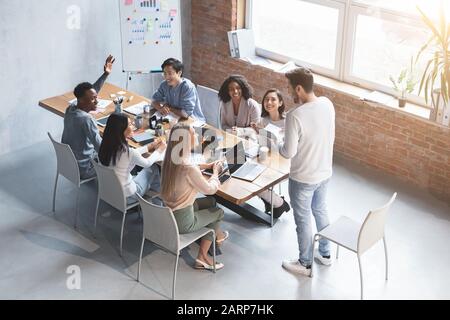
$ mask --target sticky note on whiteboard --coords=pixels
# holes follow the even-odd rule
[[[125,5],[132,5],[133,4],[133,0],[125,0]]]
[[[153,31],[154,25],[153,20],[149,20],[147,24],[147,31],[151,31],[149,32]]]
[[[176,9],[172,9],[171,11],[170,9],[169,16],[171,17],[175,17],[177,14],[177,10]]]
[[[161,0],[160,5],[161,7],[161,11],[168,11],[169,9],[169,5],[168,0]]]

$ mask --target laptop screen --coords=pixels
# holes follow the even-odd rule
[[[244,146],[242,141],[241,141],[233,147],[228,149],[225,154],[226,159],[229,165],[234,165],[239,164],[241,165],[245,163],[246,159]]]

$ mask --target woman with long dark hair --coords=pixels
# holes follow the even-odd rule
[[[267,125],[271,124],[280,128],[280,132],[284,137],[285,119],[285,109],[286,109],[283,97],[279,90],[274,88],[266,91],[262,100],[262,106],[263,106],[259,123],[252,123],[252,127],[258,132],[262,128],[266,127]],[[274,192],[272,196],[270,191],[267,190],[260,193],[259,196],[264,203],[266,213],[270,213],[271,207],[271,198],[274,208],[273,212],[274,218],[278,218],[285,212],[289,212],[290,207],[283,197]],[[282,141],[278,141],[275,143],[282,143]]]
[[[136,193],[142,196],[150,190],[150,189],[159,192],[160,188],[160,172],[155,162],[162,159],[166,145],[164,141],[159,139],[148,145],[137,149],[129,148],[127,141],[133,134],[129,118],[124,114],[118,114],[114,113],[109,116],[103,135],[103,139],[99,151],[99,161],[105,166],[109,166],[113,168],[123,187],[127,198],[127,202],[130,203],[137,201]],[[137,176],[133,177],[129,172],[137,165],[143,167]],[[145,158],[141,155],[147,152],[152,152],[151,157]]]
[[[194,164],[190,160],[191,151],[195,146],[197,139],[194,129],[188,125],[183,123],[179,123],[172,128],[162,168],[162,177],[161,196],[166,206],[172,209],[180,234],[194,232],[204,227],[214,228],[216,232],[216,240],[209,234],[202,238],[198,254],[196,259],[195,268],[212,270],[214,268],[212,259],[208,256],[208,252],[213,240],[219,245],[228,238],[228,231],[222,232],[219,227],[220,222],[223,218],[224,213],[222,209],[217,207],[215,199],[211,197],[196,199],[198,193],[209,195],[215,194],[220,185],[218,175],[222,169],[221,162],[216,162],[199,166]],[[201,169],[213,169],[213,176],[208,180],[203,177]],[[224,267],[222,263],[216,262],[216,270]]]
[[[252,125],[250,124],[259,122],[261,110],[259,104],[252,98],[253,94],[253,90],[246,79],[246,78],[240,75],[230,75],[223,83],[218,94],[221,104],[220,108],[221,112],[221,124],[223,130],[227,130],[232,129],[236,131],[240,128],[248,128]]]

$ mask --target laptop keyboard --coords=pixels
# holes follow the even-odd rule
[[[265,167],[258,164],[252,163],[247,162],[237,171],[233,174],[233,176],[238,177],[245,178],[249,175],[252,179],[251,175],[255,173],[256,173],[256,176],[253,178],[257,178],[256,177],[259,173],[263,171],[264,168]]]

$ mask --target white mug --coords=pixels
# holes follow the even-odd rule
[[[269,151],[269,148],[265,146],[261,146],[263,147],[260,147],[259,152],[259,160],[264,161],[267,159]]]

